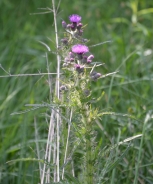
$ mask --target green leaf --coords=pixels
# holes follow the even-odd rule
[[[41,159],[33,158],[19,158],[21,159],[17,159],[11,160],[5,163],[8,164],[22,161],[34,161],[38,162],[45,163],[45,161]]]
[[[144,9],[137,12],[138,16],[145,15],[146,14],[153,13],[153,8],[147,8],[149,9]]]
[[[116,23],[124,23],[129,25],[130,23],[130,21],[129,20],[125,18],[122,18],[118,17],[120,18],[115,18],[111,19],[111,22]]]

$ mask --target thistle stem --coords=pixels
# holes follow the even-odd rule
[[[89,134],[88,137],[86,141],[86,178],[87,184],[93,184],[93,171],[92,156],[92,151],[91,138]]]
[[[91,136],[92,132],[92,123],[90,117],[90,113],[87,107],[86,106],[85,110],[86,108],[85,113],[86,111],[85,115],[84,120],[85,118],[86,132],[85,138],[86,144],[86,150],[85,161],[86,159],[85,168],[85,172],[86,184],[93,184],[93,183],[94,167],[92,161],[92,134]]]

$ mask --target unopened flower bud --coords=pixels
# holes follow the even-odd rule
[[[70,52],[69,53],[70,58],[75,58],[75,57],[74,53]]]
[[[65,21],[62,21],[62,26],[65,30],[67,27],[67,25]]]
[[[62,40],[61,38],[61,42],[66,45],[68,44],[68,39],[67,38],[63,38]]]
[[[65,85],[61,85],[63,86],[60,86],[60,92],[68,90],[67,89]]]
[[[69,53],[70,62],[71,60],[73,62],[75,60],[75,56],[74,53],[70,52]]]
[[[95,81],[96,80],[100,77],[101,77],[101,74],[96,72],[92,72],[91,74],[91,78]]]
[[[90,95],[90,91],[87,89],[86,89],[83,91],[85,96],[89,96]]]
[[[75,65],[76,72],[77,70],[79,74],[80,73],[84,72],[84,67],[78,64],[75,64]]]
[[[87,63],[87,58],[88,58],[85,54],[82,59],[82,63]]]
[[[68,67],[70,63],[70,62],[65,60],[63,64],[63,67]]]
[[[76,27],[76,25],[75,24],[71,24],[71,30],[74,31],[75,31]]]
[[[71,28],[71,24],[67,24],[67,27],[65,28],[70,29]]]
[[[82,26],[82,23],[78,23],[77,25],[77,29],[80,30]]]
[[[80,69],[81,66],[78,64],[73,65],[75,66],[75,69]]]
[[[65,57],[64,62],[68,63],[70,61],[69,57]]]
[[[87,63],[91,63],[93,58],[95,57],[92,55],[90,55],[87,59]]]
[[[78,35],[81,36],[82,36],[83,32],[83,30],[78,30]]]
[[[82,37],[82,42],[85,43],[89,41],[88,39],[83,39]]]
[[[98,72],[95,76],[96,80],[97,79],[102,76],[101,75],[100,72],[99,74]]]

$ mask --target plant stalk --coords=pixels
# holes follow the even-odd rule
[[[86,144],[86,153],[85,158],[86,156],[85,161],[86,159],[85,168],[85,183],[88,184],[93,184],[94,174],[94,168],[92,156],[92,124],[90,116],[90,113],[87,106],[85,108],[85,115],[84,120],[85,118],[86,132],[85,138]]]
[[[56,86],[56,95],[59,100],[60,96],[59,91],[60,85],[60,81],[59,83],[60,75],[60,60],[61,60],[60,56],[58,52],[58,44],[59,46],[58,40],[58,36],[57,23],[57,19],[56,21],[57,14],[55,6],[55,2],[56,1],[52,0],[53,11],[54,19],[54,24],[55,32],[56,42],[57,58],[57,71]],[[56,179],[54,178],[55,181],[58,182],[60,181],[59,166],[59,148],[60,136],[59,132],[60,124],[59,109],[57,109],[56,118],[56,175],[54,172],[54,177],[55,175]]]

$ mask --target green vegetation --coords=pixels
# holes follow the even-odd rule
[[[152,96],[153,92],[153,43],[153,1],[150,0],[146,1],[129,0],[125,2],[120,0],[114,1],[98,0],[94,2],[90,0],[86,1],[63,0],[59,6],[57,19],[59,35],[63,37],[63,30],[61,26],[61,20],[68,20],[68,16],[75,13],[82,16],[83,25],[87,24],[84,33],[84,38],[91,39],[88,43],[91,52],[95,56],[94,60],[106,64],[96,69],[104,75],[111,72],[118,71],[117,74],[103,78],[93,83],[93,95],[97,98],[104,92],[105,92],[100,100],[96,102],[93,106],[102,112],[114,112],[120,115],[105,115],[95,124],[97,149],[97,157],[99,153],[101,156],[97,162],[96,168],[99,172],[94,174],[100,184],[103,182],[110,184],[153,183],[153,131],[152,118],[153,100]],[[0,3],[1,19],[0,50],[1,50],[0,63],[0,149],[0,183],[5,184],[33,184],[40,183],[39,170],[39,163],[43,164],[48,133],[50,110],[45,107],[12,116],[11,113],[24,111],[30,108],[30,105],[45,103],[49,104],[51,99],[49,94],[50,90],[48,84],[48,75],[42,75],[14,76],[12,75],[24,74],[47,73],[47,66],[45,54],[47,50],[40,42],[46,43],[54,51],[56,50],[55,41],[55,37],[52,12],[42,13],[47,11],[39,8],[51,7],[51,1],[42,1],[38,0],[28,1],[18,1],[2,0]],[[79,183],[82,179],[80,173],[81,160],[77,159],[83,156],[82,147],[78,147],[77,151],[74,156],[74,165],[75,175],[79,181],[75,180],[67,170],[71,171],[71,167],[68,163],[65,170],[65,183]],[[49,64],[50,72],[56,72],[56,55],[47,51]],[[122,144],[121,141],[142,133],[143,136]],[[64,148],[62,147],[60,154],[63,155],[60,160],[63,164],[64,154]],[[70,137],[70,144],[73,149],[74,143],[74,137]],[[105,41],[112,41],[102,45],[92,46]],[[54,85],[55,78],[55,74],[51,79]],[[40,161],[37,151],[38,146],[39,147]],[[54,166],[50,163],[48,166],[52,169]],[[64,134],[66,139],[67,131],[65,130]],[[127,113],[130,116],[122,116]],[[62,173],[62,166],[59,171]]]

